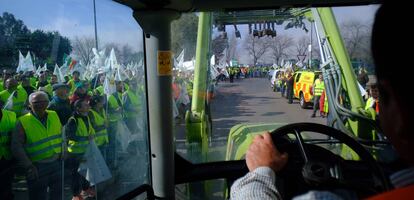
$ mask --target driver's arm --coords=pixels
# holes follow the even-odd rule
[[[256,135],[246,154],[246,162],[250,172],[243,177],[235,181],[231,188],[231,192],[230,196],[232,200],[249,200],[253,199],[276,200],[281,200],[282,198],[275,186],[275,172],[277,172],[284,168],[288,160],[288,153],[280,153],[275,146],[272,140],[270,133],[267,132],[262,135]],[[327,191],[309,191],[309,192],[293,198],[295,200],[310,200],[316,199],[337,200],[344,199],[334,193]],[[352,195],[349,199],[354,199]]]
[[[252,199],[282,199],[275,186],[275,172],[279,171],[286,165],[289,156],[285,153],[280,153],[276,148],[269,133],[268,132],[264,134],[255,136],[255,137],[246,154],[246,162],[250,172],[243,177],[234,182],[231,188],[231,199],[235,200]]]

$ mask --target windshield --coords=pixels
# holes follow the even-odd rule
[[[335,117],[329,114],[328,98],[324,87],[319,84],[324,82],[321,69],[323,62],[320,48],[323,38],[310,9],[302,8],[288,11],[276,10],[272,11],[266,10],[234,12],[212,12],[212,29],[209,47],[198,47],[196,43],[199,13],[186,14],[173,23],[172,30],[173,38],[172,45],[176,60],[173,88],[175,101],[176,137],[177,151],[192,162],[240,159],[228,154],[230,151],[245,148],[242,137],[273,130],[286,124],[300,122],[310,122],[339,127],[335,122]],[[359,89],[355,95],[359,95],[364,108],[376,107],[372,102],[367,102],[370,97],[370,88],[375,82],[372,59],[370,55],[370,40],[373,17],[378,6],[349,7],[333,8],[340,33],[351,62],[352,72]],[[196,92],[195,85],[205,85],[207,103],[203,109],[207,120],[208,144],[208,152],[205,160],[201,159],[199,154],[192,154],[193,146],[201,145],[188,139],[194,130],[191,126],[191,115],[199,112],[194,96]],[[207,84],[193,77],[197,73],[196,52],[197,48],[210,48],[209,65],[206,69],[209,73]],[[345,107],[351,104],[348,98],[347,94],[341,97]],[[313,139],[312,134],[307,134],[309,139]]]
[[[225,12],[214,12],[209,15],[202,13],[194,13],[186,14],[172,24],[172,49],[175,54],[175,71],[173,79],[173,87],[176,146],[177,152],[185,158],[195,163],[242,159],[255,134],[272,131],[286,124],[302,122],[318,123],[336,128],[357,139],[372,140],[385,140],[378,128],[378,97],[375,92],[376,81],[370,49],[371,30],[375,13],[379,6],[332,7],[337,26],[333,32],[330,25],[314,15],[317,11],[306,8]],[[352,150],[332,138],[313,132],[304,132],[302,137],[310,143],[318,145],[346,159],[355,160],[359,159]],[[392,147],[377,145],[380,151],[371,150],[381,162],[388,162],[394,159]],[[355,121],[349,120],[350,112],[353,117],[357,112],[366,117],[358,118],[371,128],[355,128]],[[197,31],[203,31],[202,27],[211,27],[208,43],[197,40]],[[224,187],[223,180],[203,185],[214,191]],[[198,57],[208,56],[208,62],[197,64]],[[344,44],[344,51],[340,52],[336,47],[338,43]],[[207,79],[200,79],[199,74],[204,75],[202,71],[208,71]],[[205,95],[205,102],[200,103],[200,94]],[[201,54],[203,48],[208,50],[209,54]],[[187,190],[191,192],[195,189],[189,186]],[[211,22],[203,19],[211,17]],[[333,36],[338,31],[339,37]],[[330,35],[329,42],[326,35]]]
[[[5,188],[18,199],[63,199],[81,198],[114,199],[143,184],[151,184],[149,150],[148,111],[145,70],[143,33],[130,8],[110,1],[36,1],[20,0],[0,4],[0,103],[2,110],[0,117],[1,136],[0,140],[1,180],[8,180]],[[254,135],[273,130],[290,123],[307,122],[328,125],[365,140],[386,141],[377,130],[379,107],[370,48],[371,27],[378,5],[332,8],[348,58],[329,45],[319,20],[313,17],[311,8],[203,13],[184,13],[171,24],[171,49],[173,57],[172,86],[175,148],[177,153],[193,163],[198,163],[242,159]],[[175,190],[177,199],[224,199],[225,180],[211,182],[178,185]],[[333,139],[317,133],[305,132],[303,138],[343,157],[342,145]],[[349,59],[350,71],[343,71],[338,65]],[[198,40],[199,31],[206,31],[208,39]],[[354,118],[363,119],[363,126],[356,122]],[[387,155],[377,159],[393,160]],[[346,159],[356,159],[351,152]]]
[[[2,113],[0,117],[1,146],[0,151],[2,189],[0,199],[9,199],[7,195],[12,193],[16,199],[114,199],[145,183],[150,184],[148,143],[146,93],[143,56],[142,30],[133,17],[130,8],[111,1],[85,1],[81,0],[61,1],[30,1],[26,0],[12,1],[1,0],[0,5],[0,98]],[[45,109],[47,114],[46,118],[40,117]]]

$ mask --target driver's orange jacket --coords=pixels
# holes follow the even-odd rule
[[[414,185],[409,186],[405,187],[404,187],[380,194],[370,198],[367,199],[369,200],[406,200],[413,199],[414,197]]]

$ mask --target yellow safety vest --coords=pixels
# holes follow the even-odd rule
[[[98,147],[105,144],[108,144],[109,142],[107,131],[107,125],[106,121],[107,121],[105,110],[103,110],[103,115],[101,115],[97,112],[91,109],[89,114],[90,114],[92,122],[93,128],[95,131],[95,136],[94,140]]]
[[[53,88],[51,84],[49,82],[47,85],[43,86],[44,90],[49,96],[53,96]],[[36,88],[38,89],[42,86],[39,86],[39,82],[36,83]]]
[[[101,86],[99,86],[94,89],[94,93],[98,95],[103,96],[104,94],[104,88],[101,84]]]
[[[10,160],[11,158],[10,145],[10,132],[14,130],[16,123],[16,114],[13,112],[5,110],[0,110],[1,113],[2,111],[2,117],[0,121],[0,159],[5,158],[6,160]]]
[[[87,117],[89,127],[87,128],[82,118],[76,118],[72,117],[68,120],[74,119],[76,121],[77,129],[75,135],[75,140],[69,140],[68,145],[68,150],[70,153],[79,154],[85,153],[87,147],[90,143],[89,140],[89,136],[91,135],[95,135],[95,132],[91,123],[89,117]]]
[[[32,77],[30,79],[30,83],[32,87],[35,87],[37,83],[37,82],[36,78]]]
[[[124,98],[129,98],[131,104],[130,106],[136,110],[140,108],[141,104],[141,103],[136,93],[135,91],[135,93],[130,90],[128,90],[123,94]],[[138,113],[135,111],[128,111],[128,109],[125,113],[125,117],[133,117],[137,116]]]
[[[22,125],[23,129],[25,130],[26,140],[25,150],[29,157],[32,162],[34,162],[50,158],[62,152],[62,136],[61,132],[62,126],[59,119],[58,114],[54,111],[46,110],[47,114],[46,127],[31,113],[26,114],[18,119]]]
[[[325,92],[324,105],[323,111],[326,113],[330,112],[329,111],[328,100],[327,95]]]
[[[375,100],[375,99],[371,97],[369,98],[368,99],[366,103],[365,110],[369,110],[367,109],[372,108],[373,104],[374,106]]]
[[[122,94],[117,92],[109,96],[108,101],[108,105],[110,109],[111,110],[115,110],[119,108],[121,108],[122,104],[121,98]],[[108,117],[110,122],[114,122],[118,121],[122,119],[122,114],[118,112],[109,112]],[[115,97],[115,94],[117,94],[117,97]]]
[[[322,81],[319,80],[321,79],[316,79],[318,80],[315,80],[314,96],[321,96],[324,90],[324,82]]]
[[[70,79],[72,80],[69,80],[67,84],[70,88],[70,94],[73,94],[76,88],[76,87],[74,79]]]
[[[21,87],[22,88],[18,88],[14,91],[18,94],[12,98],[13,102],[12,101],[13,105],[11,111],[15,112],[17,116],[23,115],[22,114],[22,113],[25,107],[25,103],[28,96],[26,91]],[[5,91],[0,92],[0,100],[4,102],[4,104],[6,104],[11,94],[8,90],[3,90]]]
[[[44,87],[46,93],[51,97],[53,96],[53,88],[51,84],[50,83],[45,86]]]

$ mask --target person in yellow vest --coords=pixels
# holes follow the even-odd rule
[[[63,140],[61,132],[62,127],[58,115],[53,111],[46,110],[49,103],[48,95],[40,91],[32,93],[29,97],[29,105],[32,111],[18,118],[16,128],[12,135],[11,148],[12,155],[16,158],[18,166],[22,166],[23,170],[25,170],[29,196],[29,199],[56,199],[61,197],[62,193],[62,162],[64,150]]]
[[[107,156],[108,165],[111,169],[115,167],[115,156],[116,158],[115,152],[116,136],[118,121],[122,120],[123,118],[122,98],[122,94],[124,89],[124,85],[122,81],[116,81],[116,92],[115,92],[108,97],[107,106],[109,126],[108,129],[109,143],[108,147]]]
[[[12,187],[12,183],[14,174],[14,164],[10,150],[10,140],[12,132],[15,128],[16,122],[16,114],[13,112],[1,109],[0,110],[0,181],[0,199],[9,200],[13,199]],[[2,108],[4,104],[1,100],[0,103],[0,108]]]
[[[123,82],[119,81],[116,81],[116,92],[115,92],[108,97],[108,113],[109,121],[110,123],[115,122],[122,119],[122,115],[123,111],[122,106],[122,96],[124,88],[124,86]]]
[[[287,74],[283,71],[282,70],[280,77],[281,75],[281,86],[280,93],[281,91],[281,96],[284,97],[286,92],[286,80],[287,80],[286,76]]]
[[[365,109],[368,110],[373,109],[378,116],[379,112],[379,92],[376,84],[372,84],[371,86],[370,84],[370,95],[371,95],[368,99],[366,103]]]
[[[95,87],[95,89],[93,91],[94,94],[97,95],[103,96],[104,94],[104,86],[103,86],[105,79],[105,75],[101,74],[97,80],[95,81],[99,82],[96,84],[99,86]]]
[[[93,97],[93,92],[91,88],[90,82],[88,80],[84,80],[86,81],[83,81],[83,84],[86,91],[87,95],[91,97],[92,95]]]
[[[50,83],[49,81],[50,85],[52,85],[53,88],[53,85],[58,83],[57,75],[53,74],[51,76]]]
[[[293,70],[289,70],[288,73],[286,81],[286,96],[288,100],[288,104],[292,104],[293,102],[294,90],[293,86],[294,88],[294,83]]]
[[[54,111],[58,114],[61,124],[64,126],[72,115],[73,113],[73,109],[71,104],[70,103],[68,95],[69,91],[69,87],[66,84],[60,83],[53,85],[54,96],[52,97],[48,107],[49,110],[53,110]]]
[[[324,89],[320,98],[319,105],[320,108],[319,108],[321,115],[322,118],[324,118],[328,116],[328,110],[329,112],[328,105],[328,98],[326,94],[326,89]]]
[[[6,90],[1,91],[0,94],[0,100],[4,102],[6,107],[10,107],[9,111],[10,110],[16,113],[17,116],[21,116],[24,112],[26,107],[27,93],[23,88],[17,88],[18,84],[18,82],[13,78],[8,78],[6,82],[6,86],[5,84]],[[13,97],[9,99],[9,98],[12,94],[14,96]]]
[[[72,193],[73,197],[72,200],[81,200],[86,198],[95,196],[95,192],[92,188],[87,180],[82,176],[77,171],[86,151],[87,147],[89,146],[90,142],[94,140],[95,134],[91,121],[88,115],[89,113],[90,107],[87,101],[82,99],[78,99],[74,104],[74,112],[72,117],[70,118],[65,126],[65,135],[68,140],[68,150],[70,159],[69,164],[71,169],[72,177]]]
[[[53,96],[53,90],[52,85],[48,82],[47,77],[47,73],[45,70],[43,73],[42,71],[39,77],[39,81],[36,86],[36,87],[38,90],[46,92],[48,94],[49,98]]]
[[[29,95],[35,91],[37,89],[31,85],[29,77],[25,76],[22,76],[21,79],[21,83],[18,87],[18,88],[22,88],[26,91],[27,95]]]
[[[37,78],[35,77],[34,76],[34,72],[29,71],[28,73],[27,71],[27,77],[29,77],[30,81],[30,85],[33,87],[35,87],[37,82]]]
[[[319,104],[321,96],[325,88],[324,86],[323,75],[321,74],[319,74],[319,78],[315,80],[315,81],[312,87],[313,89],[313,101],[314,99],[313,108],[313,112],[311,116],[313,119],[316,115],[316,111],[319,110]]]
[[[131,132],[133,134],[137,132],[138,130],[137,122],[138,122],[137,116],[140,116],[141,106],[141,101],[140,96],[138,93],[138,88],[137,81],[135,80],[131,80],[129,89],[124,92],[123,95],[123,104],[125,120],[126,124]]]
[[[74,71],[72,74],[72,79],[67,82],[69,83],[67,83],[70,88],[71,88],[70,90],[70,94],[73,94],[76,88],[76,84],[80,82],[81,82],[80,77],[80,72],[78,71]]]
[[[91,107],[91,109],[89,113],[89,117],[91,121],[93,127],[95,131],[95,142],[106,160],[107,147],[109,142],[107,127],[108,129],[108,122],[106,113],[104,108],[105,100],[103,96],[95,95],[90,99],[89,104]]]
[[[13,72],[9,70],[5,70],[7,69],[3,70],[2,77],[0,84],[0,92],[6,89],[5,87],[7,79],[12,78],[13,74]]]

